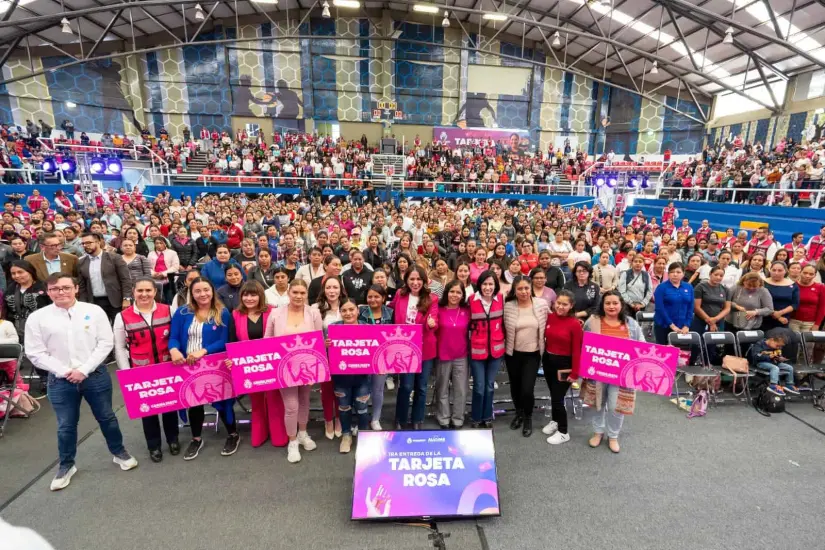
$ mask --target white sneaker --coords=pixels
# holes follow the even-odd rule
[[[547,438],[547,443],[554,445],[558,445],[566,442],[570,440],[569,434],[565,434],[557,431],[554,434]]]
[[[351,429],[351,433],[352,437],[356,437],[358,433],[358,428],[357,426],[353,426]]]
[[[299,442],[296,438],[296,440],[290,441],[288,445],[288,462],[292,463],[296,463],[301,460],[301,456],[299,446]]]
[[[376,431],[382,431],[382,427],[379,421],[375,420],[374,420],[370,422],[370,426],[371,430]]]
[[[499,387],[498,383],[494,381],[494,390],[497,390]]]
[[[63,489],[68,486],[73,475],[77,473],[77,469],[74,465],[67,470],[59,469],[58,472],[53,479],[50,485],[50,491],[57,491]]]
[[[299,431],[297,435],[297,441],[305,450],[310,451],[316,449],[317,445],[311,438],[306,431]]]
[[[386,378],[386,387],[388,390],[392,390],[395,388],[395,384],[393,379],[391,375]]]
[[[554,421],[550,421],[547,425],[542,428],[542,432],[546,435],[552,435],[557,432],[558,428],[558,424]]]
[[[136,459],[129,454],[129,453],[125,451],[113,457],[113,462],[119,465],[123,471],[127,471],[137,467],[138,463]]]

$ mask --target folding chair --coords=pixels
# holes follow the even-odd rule
[[[653,332],[654,312],[637,311],[635,317],[636,321],[643,329],[643,333],[649,341],[653,339]]]
[[[704,356],[702,352],[702,340],[700,336],[697,332],[690,332],[686,334],[672,332],[668,334],[668,341],[669,345],[685,351],[691,352],[694,347],[699,347],[700,351],[700,363],[696,365],[681,365],[677,367],[676,375],[674,382],[675,395],[677,402],[680,395],[679,387],[678,383],[680,376],[685,378],[689,375],[693,377],[704,378],[710,378],[714,377],[718,374],[706,366],[704,360]],[[685,394],[692,395],[692,390],[688,390]]]
[[[733,377],[733,389],[732,394],[735,400],[740,400],[738,395],[735,390],[736,384],[738,380],[742,379],[744,388],[743,393],[746,405],[750,406],[749,381],[751,373],[735,373],[722,367],[720,359],[718,364],[711,360],[711,346],[717,346],[722,345],[733,350],[735,355],[739,355],[735,335],[730,332],[713,332],[709,331],[704,333],[703,337],[704,343],[705,360],[708,367],[714,370],[718,375],[722,374]],[[719,399],[717,392],[715,390],[711,392],[711,402],[715,405],[725,400]]]
[[[764,338],[764,332],[760,330],[743,330],[736,333],[736,345],[735,350],[737,356],[746,358],[742,351],[744,345],[751,345],[760,341]],[[757,375],[762,377],[752,393],[746,380],[745,390],[748,396],[750,402],[759,413],[770,417],[770,413],[762,410],[756,406],[756,402],[752,399],[751,394],[754,393],[759,394],[768,384],[770,372],[763,369],[752,369],[750,377]]]
[[[803,332],[800,336],[802,349],[805,365],[794,366],[794,372],[807,384],[810,389],[812,397],[816,395],[815,381],[819,375],[825,374],[825,369],[821,366],[814,365],[813,361],[813,357],[808,347],[810,345],[812,349],[814,345],[825,343],[825,331],[815,331],[813,332]]]
[[[17,383],[20,378],[20,371],[22,366],[23,350],[22,345],[18,344],[0,344],[0,361],[13,359],[16,360],[16,364],[13,377],[9,386],[0,388],[5,391],[0,392],[0,400],[6,401],[6,410],[0,428],[0,438],[3,437],[7,423],[14,409],[22,413],[23,417],[28,418],[28,414],[14,402],[13,398]],[[6,389],[9,395],[4,394]]]

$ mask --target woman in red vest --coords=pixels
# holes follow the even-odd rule
[[[155,302],[157,288],[154,280],[149,277],[141,277],[135,281],[133,293],[134,298],[132,307],[128,307],[116,316],[113,327],[116,361],[119,369],[137,368],[170,361],[169,338],[172,317],[169,306]],[[162,461],[163,456],[161,448],[161,425],[157,415],[142,418],[143,428],[151,460],[156,463]],[[172,456],[180,453],[179,432],[177,411],[162,413],[163,431]]]
[[[258,281],[247,281],[240,289],[240,303],[237,309],[232,312],[232,322],[229,329],[229,342],[238,342],[263,338],[270,315],[274,308],[267,304],[264,289]],[[287,446],[288,440],[284,419],[284,406],[279,390],[250,393],[252,413],[251,418],[251,443],[253,447],[259,447],[269,439],[273,446],[282,447]],[[227,363],[231,368],[231,360]]]
[[[492,427],[493,412],[492,405],[495,377],[499,369],[505,350],[505,337],[503,321],[504,297],[500,294],[499,283],[493,272],[488,270],[480,274],[475,287],[479,290],[471,295],[468,302],[470,309],[471,320],[470,325],[471,370],[473,378],[473,391],[471,409],[471,427]]]

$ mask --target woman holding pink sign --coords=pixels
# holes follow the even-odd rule
[[[394,312],[394,320],[396,324],[419,324],[423,326],[422,366],[420,374],[409,373],[401,374],[396,405],[396,427],[400,429],[409,423],[409,398],[413,393],[412,422],[414,429],[421,429],[424,420],[428,382],[437,352],[436,339],[436,331],[438,327],[438,303],[430,293],[426,271],[415,264],[406,275],[403,287],[399,290],[390,306]]]
[[[625,414],[632,414],[635,404],[635,390],[598,381],[587,380],[588,389],[582,388],[583,399],[594,408],[593,424],[594,434],[589,441],[589,445],[595,449],[601,444],[605,431],[607,432],[609,448],[614,453],[620,453],[619,437]],[[598,313],[592,316],[585,322],[584,331],[597,333],[602,335],[645,342],[641,327],[634,319],[626,314],[625,305],[618,291],[613,290],[602,295]]]
[[[360,307],[358,321],[362,324],[380,324],[384,325],[393,323],[393,311],[385,305],[387,299],[386,276],[381,269],[375,271],[373,280],[379,279],[375,275],[381,275],[384,284],[375,283],[368,289],[366,297],[368,305]],[[388,379],[388,375],[373,374],[371,394],[372,400],[372,415],[370,425],[371,430],[379,431],[382,429],[380,421],[384,398],[384,391],[385,383]]]
[[[245,282],[240,291],[240,305],[232,314],[232,320],[229,332],[229,342],[235,342],[262,339],[272,312],[275,308],[267,303],[263,286],[256,280]],[[273,446],[284,447],[288,441],[284,420],[284,407],[281,395],[277,390],[250,393],[251,411],[251,446],[258,447],[270,439]],[[227,364],[231,369],[232,361],[227,358]]]
[[[307,304],[307,283],[302,279],[297,278],[290,282],[289,289],[290,302],[288,306],[275,309],[268,319],[264,336],[266,338],[289,335],[323,330],[321,315]],[[288,439],[288,462],[295,463],[301,460],[299,444],[307,451],[315,450],[316,444],[306,432],[309,417],[310,385],[305,385],[279,389],[283,401],[285,423]]]
[[[173,317],[169,341],[169,350],[172,362],[181,365],[186,363],[193,365],[206,355],[224,352],[227,344],[231,313],[219,300],[213,284],[206,278],[197,278],[191,283],[189,303],[176,311]],[[240,440],[233,412],[234,398],[213,403],[229,434],[221,454],[227,456],[236,453]],[[184,460],[194,460],[205,443],[201,437],[205,413],[203,404],[188,408],[188,417],[193,438],[184,454]]]

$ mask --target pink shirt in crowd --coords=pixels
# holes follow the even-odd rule
[[[465,307],[456,309],[438,308],[437,358],[442,361],[447,361],[469,357],[468,340],[470,317],[469,308]]]

